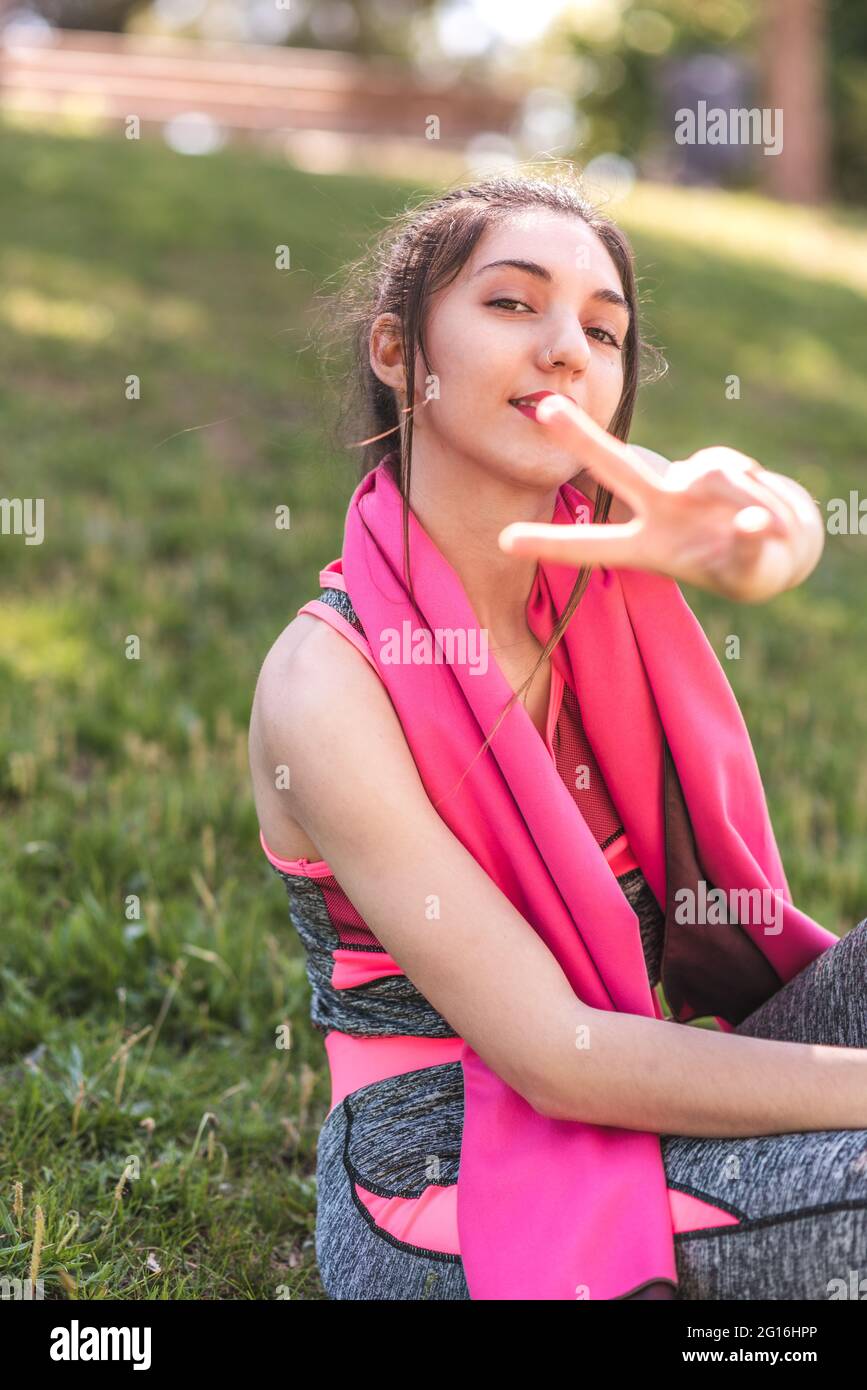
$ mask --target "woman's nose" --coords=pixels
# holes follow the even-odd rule
[[[574,371],[585,371],[590,359],[590,348],[586,337],[579,324],[572,329],[561,331],[556,337],[541,349],[541,363],[548,368],[564,367]]]

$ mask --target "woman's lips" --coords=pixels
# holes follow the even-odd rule
[[[536,419],[536,408],[541,401],[552,395],[557,394],[549,390],[543,390],[536,393],[528,393],[527,399],[521,398],[513,398],[509,403],[515,408],[532,419]]]

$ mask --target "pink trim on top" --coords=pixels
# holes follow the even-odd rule
[[[404,974],[402,969],[389,953],[382,951],[363,951],[338,948],[331,952],[334,963],[331,978],[332,987],[336,989],[355,988],[381,978]]]
[[[342,573],[341,562],[338,558],[320,571],[318,577],[321,588],[334,587],[345,593],[346,589],[345,579]]]
[[[260,827],[259,834],[260,843],[265,854],[271,863],[280,870],[290,874],[314,877],[325,877],[331,875],[331,868],[325,860],[310,860],[304,857],[291,860],[280,857],[271,851],[265,840],[263,832]]]
[[[355,627],[332,607],[320,599],[316,598],[309,601],[297,610],[297,616],[305,614],[323,619],[344,636],[356,647],[376,671],[377,669],[368,644]]]

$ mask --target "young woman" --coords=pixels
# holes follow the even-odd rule
[[[249,753],[263,850],[288,889],[292,919],[306,948],[314,1024],[325,1036],[333,1099],[319,1139],[317,1253],[324,1286],[332,1299],[833,1298],[867,1256],[867,918],[840,941],[792,904],[749,739],[726,677],[676,584],[680,579],[745,602],[759,602],[802,581],[819,561],[824,527],[812,499],[798,484],[727,448],[709,448],[677,463],[627,443],[638,384],[641,346],[631,252],[623,233],[588,205],[573,179],[510,176],[455,190],[396,221],[367,274],[351,272],[368,454],[347,513],[343,555],[320,571],[320,595],[303,606],[264,659],[253,705]]]

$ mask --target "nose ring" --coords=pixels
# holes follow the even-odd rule
[[[551,358],[551,351],[550,346],[546,351],[546,359],[549,365],[553,367],[555,365]]]

